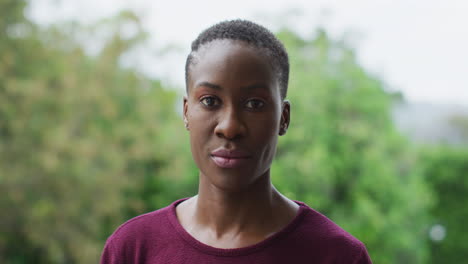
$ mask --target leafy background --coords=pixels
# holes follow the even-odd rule
[[[122,66],[122,59],[146,40],[148,34],[142,30],[138,16],[130,12],[123,12],[91,27],[72,22],[40,27],[24,17],[24,9],[29,2],[20,0],[0,0],[0,263],[97,263],[105,240],[116,227],[131,217],[166,206],[175,199],[196,194],[197,185],[197,169],[191,158],[187,133],[183,128],[180,113],[181,89],[175,89],[132,68]],[[463,222],[468,216],[467,197],[468,183],[468,115],[461,113],[448,119],[451,126],[457,133],[456,145],[451,140],[420,143],[400,131],[392,114],[395,108],[406,103],[401,94],[390,92],[385,83],[359,65],[352,47],[344,41],[330,38],[325,30],[319,29],[307,38],[300,37],[289,27],[275,33],[286,44],[291,60],[291,76],[288,98],[292,103],[292,121],[288,134],[280,139],[278,154],[271,170],[274,185],[290,198],[304,201],[329,217],[365,243],[374,263],[461,263],[468,258],[468,238]],[[105,28],[107,33],[101,49],[95,54],[88,53],[82,40],[94,37]],[[121,33],[129,23],[139,31],[131,37]]]

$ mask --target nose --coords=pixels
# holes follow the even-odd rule
[[[246,132],[246,127],[239,113],[234,109],[230,108],[220,114],[219,120],[214,132],[219,137],[231,140],[239,138],[244,136]]]

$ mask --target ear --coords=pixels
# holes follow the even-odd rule
[[[283,101],[282,110],[280,124],[279,131],[279,135],[281,136],[285,134],[286,134],[288,128],[290,123],[290,103],[287,99]]]
[[[183,119],[185,126],[186,129],[189,130],[189,125],[187,116],[188,106],[188,100],[186,96],[184,96],[183,101]]]

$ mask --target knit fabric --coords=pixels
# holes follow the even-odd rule
[[[366,264],[372,263],[364,245],[358,240],[338,226],[326,217],[301,202],[295,201],[300,206],[297,216],[283,229],[261,242],[247,247],[230,249],[217,248],[201,243],[190,235],[180,224],[176,215],[176,205],[186,199],[181,199],[164,208],[133,218],[122,225],[108,238],[101,257],[101,264],[180,264],[185,263],[218,264],[256,263],[279,264],[292,263],[296,264],[307,263],[345,263]]]

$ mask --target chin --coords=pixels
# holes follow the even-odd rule
[[[222,170],[216,169],[215,171],[211,171],[206,173],[201,173],[200,177],[205,177],[204,182],[209,183],[217,188],[227,192],[241,192],[249,189],[256,186],[259,183],[264,181],[261,180],[268,176],[267,172],[261,174],[251,170]],[[268,181],[270,179],[265,179]]]
[[[213,182],[213,186],[214,184],[217,188],[222,190],[226,192],[236,193],[237,192],[242,192],[249,189],[252,185],[252,183],[239,181],[233,181],[227,180],[229,181],[220,180],[222,181]]]

